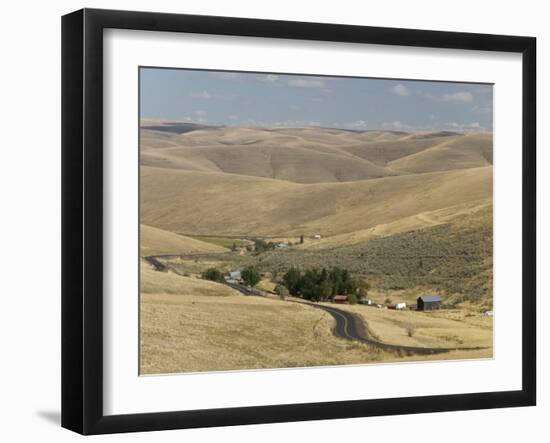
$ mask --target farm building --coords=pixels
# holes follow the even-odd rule
[[[422,311],[426,311],[431,310],[440,309],[441,305],[441,297],[437,295],[423,295],[417,298],[417,310]]]
[[[341,304],[349,302],[348,301],[348,297],[345,295],[335,295],[333,298],[333,302]]]
[[[284,249],[288,247],[288,244],[287,244],[283,242],[280,242],[275,245],[276,250],[277,249]]]
[[[397,310],[401,310],[406,309],[406,303],[402,302],[401,303],[397,303],[395,306],[396,311]]]
[[[239,271],[231,271],[225,276],[224,277],[225,281],[229,283],[238,283],[241,279],[241,272]]]
[[[313,238],[317,240],[320,240],[321,239],[321,235],[319,234],[315,234]]]

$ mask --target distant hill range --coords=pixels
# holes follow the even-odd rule
[[[453,132],[409,133],[398,131],[365,131],[361,132],[326,128],[271,128],[213,127],[184,123],[147,122],[141,126],[141,162],[143,166],[191,171],[224,173],[269,178],[300,183],[321,183],[357,181],[422,172],[433,172],[490,166],[492,162],[492,133],[461,134]]]

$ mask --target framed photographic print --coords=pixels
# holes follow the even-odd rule
[[[84,434],[93,434],[521,406],[536,404],[536,299],[535,38],[250,19],[84,9],[62,17],[63,188],[62,426]]]

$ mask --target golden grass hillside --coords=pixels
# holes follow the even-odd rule
[[[142,285],[140,307],[140,373],[145,374],[266,368],[297,367],[362,363],[379,361],[383,356],[381,352],[363,344],[347,342],[332,336],[333,319],[325,312],[303,305],[259,297],[247,297],[221,284],[152,270],[147,264],[142,263]]]
[[[201,253],[224,252],[228,249],[216,245],[180,235],[154,227],[140,224],[140,254],[143,258],[144,256],[167,255],[174,255],[194,253]]]
[[[358,314],[364,319],[372,336],[381,342],[409,346],[450,348],[454,347],[469,348],[481,347],[487,348],[482,355],[486,357],[492,357],[493,336],[493,319],[478,312],[465,314],[460,311],[422,312],[389,310],[357,305],[344,305],[339,308]],[[476,357],[481,356],[476,351]]]
[[[462,224],[471,217],[476,217],[481,212],[489,210],[488,215],[492,212],[492,198],[470,201],[469,202],[431,211],[420,212],[411,216],[401,218],[392,222],[380,224],[371,228],[354,231],[349,233],[341,234],[316,240],[308,240],[302,245],[295,246],[301,249],[328,249],[359,244],[374,238],[390,236],[396,234],[424,229],[430,227],[455,222],[458,218],[462,218]],[[491,223],[491,217],[486,217],[484,223]]]
[[[163,138],[164,147],[159,141],[150,140],[150,133],[142,139],[141,165],[199,171],[223,172],[233,174],[272,178],[300,183],[312,183],[350,181],[382,177],[400,174],[395,171],[375,164],[370,161],[323,143],[308,141],[295,136],[286,136],[270,133],[261,137],[244,136],[239,139],[215,134],[210,131],[195,131],[177,138],[172,137],[171,143],[187,143],[187,145],[170,146]],[[208,142],[198,138],[204,132],[209,134]],[[185,137],[196,137],[191,140],[181,140]]]
[[[182,296],[194,295],[223,297],[224,296],[238,295],[239,292],[227,286],[201,279],[181,276],[171,272],[163,272],[155,271],[150,264],[143,260],[140,261],[140,294],[147,294],[153,293],[158,294],[176,294]]]
[[[458,137],[453,137],[435,146],[430,147],[421,151],[391,161],[386,165],[393,169],[404,172],[419,173],[459,169],[473,168],[487,166],[492,164],[492,134],[471,134]]]
[[[218,172],[272,178],[300,183],[319,183],[363,180],[407,173],[428,172],[486,166],[492,163],[492,134],[463,134],[447,132],[431,133],[412,133],[393,131],[368,131],[362,132],[323,128],[285,128],[207,127],[182,122],[142,122],[140,145],[141,165],[188,170]]]
[[[174,232],[197,235],[278,236],[319,234],[329,236],[357,231],[388,223],[423,212],[436,210],[492,197],[492,166],[423,174],[414,174],[353,182],[302,184],[285,181],[231,174],[209,173],[141,166],[141,221],[145,224]]]

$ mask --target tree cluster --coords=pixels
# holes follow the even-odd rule
[[[329,299],[335,295],[352,295],[360,299],[366,296],[369,285],[364,280],[352,277],[348,270],[335,267],[328,270],[324,268],[320,270],[315,268],[309,269],[303,272],[297,268],[293,267],[287,271],[283,277],[283,281],[290,294],[312,301],[324,301]]]

